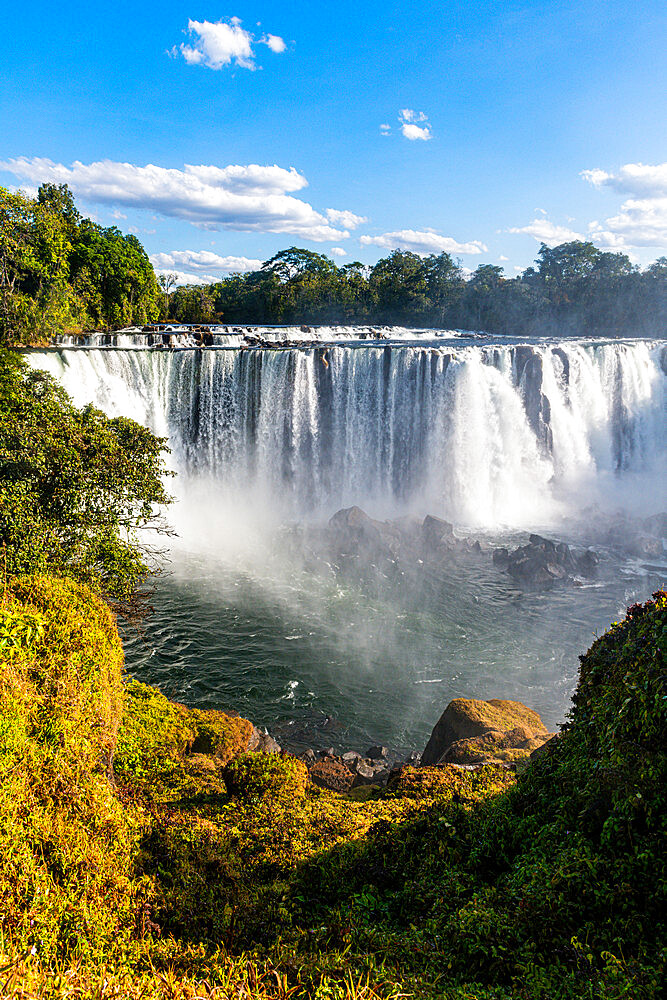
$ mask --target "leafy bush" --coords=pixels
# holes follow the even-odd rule
[[[90,405],[79,411],[50,376],[32,370],[20,356],[0,349],[0,538],[5,572],[11,575],[46,572],[80,578],[131,614],[134,593],[150,568],[151,556],[145,544],[141,544],[136,529],[163,528],[156,509],[170,500],[163,484],[165,441],[126,417],[110,419]]]

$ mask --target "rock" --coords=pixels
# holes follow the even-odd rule
[[[361,760],[361,756],[358,752],[354,751],[348,751],[341,756],[342,761],[350,770],[354,770],[357,762]]]
[[[582,576],[588,579],[594,578],[597,574],[597,569],[599,562],[599,558],[593,550],[589,549],[576,558],[576,568],[578,573]]]
[[[556,581],[566,580],[570,575],[577,571],[583,574],[579,566],[579,561],[574,558],[567,544],[563,542],[557,544],[536,534],[531,534],[527,545],[522,546],[509,553],[504,549],[495,550],[493,557],[494,564],[505,569],[510,576],[521,584],[533,587],[549,586]],[[588,558],[592,562],[595,552]]]
[[[662,538],[667,537],[667,512],[663,512],[647,518],[642,521],[643,528],[650,534],[658,538]]]
[[[453,540],[453,524],[431,515],[427,515],[422,523],[421,535],[425,547],[437,547],[442,541]]]
[[[345,793],[352,787],[355,777],[344,764],[335,759],[327,757],[318,761],[310,768],[309,773],[311,781],[320,787],[333,791]]]
[[[366,757],[373,761],[374,760],[378,760],[382,758],[386,758],[388,754],[388,749],[384,746],[373,746],[367,750]]]
[[[437,764],[464,764],[493,763],[504,764],[527,758],[531,752],[551,738],[552,734],[547,733],[536,735],[527,726],[517,726],[507,731],[492,729],[479,736],[460,740],[450,745]]]
[[[253,730],[247,747],[248,751],[252,751],[268,753],[279,753],[281,749],[280,745],[270,736],[266,730],[261,730],[253,725]]]
[[[356,772],[353,778],[353,782],[352,787],[357,787],[363,785],[376,784],[375,769],[367,764],[363,761],[358,761],[356,767]]]
[[[312,748],[308,748],[303,754],[301,759],[309,766],[315,762],[317,758]]]
[[[333,747],[328,748],[319,750],[318,752],[320,757],[328,758],[332,758],[336,755]]]
[[[662,556],[663,552],[663,546],[662,539],[646,536],[637,535],[633,538],[625,549],[632,554],[642,557],[656,558]]]
[[[494,550],[492,557],[493,564],[497,566],[501,569],[506,569],[509,561],[509,550],[503,546]]]
[[[448,705],[434,728],[421,759],[422,766],[434,765],[441,759],[449,747],[455,742],[480,736],[491,730],[506,732],[522,725],[535,736],[547,733],[546,728],[536,712],[519,702],[494,699],[487,701],[472,699],[455,699]]]

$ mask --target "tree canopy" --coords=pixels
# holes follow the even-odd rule
[[[35,199],[0,188],[0,343],[36,343],[62,332],[109,328],[146,322],[159,316],[161,296],[153,268],[140,242],[134,235],[121,233],[115,226],[107,228],[80,216],[67,185],[46,184],[41,186]]]
[[[165,319],[181,323],[278,324],[383,324],[484,330],[492,334],[537,335],[599,334],[603,335],[660,334],[667,323],[667,258],[661,258],[642,271],[623,253],[604,251],[587,241],[572,241],[552,248],[542,243],[535,264],[515,277],[508,277],[500,266],[482,262],[472,274],[448,253],[425,256],[397,248],[372,266],[355,261],[339,266],[324,254],[293,246],[276,253],[255,272],[232,274],[208,285],[194,282],[176,287],[176,275],[157,275],[137,238],[81,217],[66,185],[44,184],[33,199],[0,188],[0,344],[45,343],[57,333],[117,328]]]
[[[13,352],[0,349],[0,542],[4,555],[4,572],[10,575],[41,572],[72,577],[84,581],[127,614],[131,611],[136,589],[151,568],[150,552],[140,539],[136,529],[162,527],[157,509],[170,501],[163,482],[165,441],[154,436],[148,429],[128,418],[109,418],[91,405],[77,410],[61,387],[47,374],[32,370],[25,360]]]

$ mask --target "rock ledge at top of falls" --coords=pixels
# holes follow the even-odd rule
[[[519,702],[496,699],[484,700],[458,698],[450,702],[436,724],[421,759],[422,766],[450,763],[476,763],[481,761],[498,760],[507,761],[518,756],[525,756],[551,738],[538,713]],[[521,750],[522,754],[507,757],[506,751]]]

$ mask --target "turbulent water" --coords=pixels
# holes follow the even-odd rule
[[[628,600],[646,596],[664,579],[663,560],[625,559],[601,528],[605,517],[620,508],[645,517],[665,509],[666,347],[661,341],[494,343],[463,335],[389,331],[384,342],[359,340],[359,330],[300,332],[301,346],[272,349],[233,346],[244,330],[217,333],[218,349],[140,350],[141,336],[130,332],[132,349],[62,349],[32,355],[33,363],[52,370],[79,404],[91,401],[111,414],[128,414],[169,438],[177,480],[174,519],[180,538],[173,551],[173,576],[157,583],[156,614],[144,640],[128,638],[128,662],[134,672],[192,703],[231,705],[272,726],[288,719],[306,731],[302,741],[339,744],[374,739],[405,747],[421,743],[445,702],[455,695],[517,697],[536,707],[552,726],[562,719],[576,676],[576,655]],[[352,586],[331,567],[314,569],[284,524],[318,524],[351,503],[378,517],[433,513],[454,522],[458,531],[496,542],[535,529],[597,545],[603,558],[597,586],[559,589],[546,595],[522,593],[486,559],[458,562],[410,579],[402,590]],[[296,330],[271,333],[274,340],[296,341]],[[319,731],[328,714],[340,720]]]

